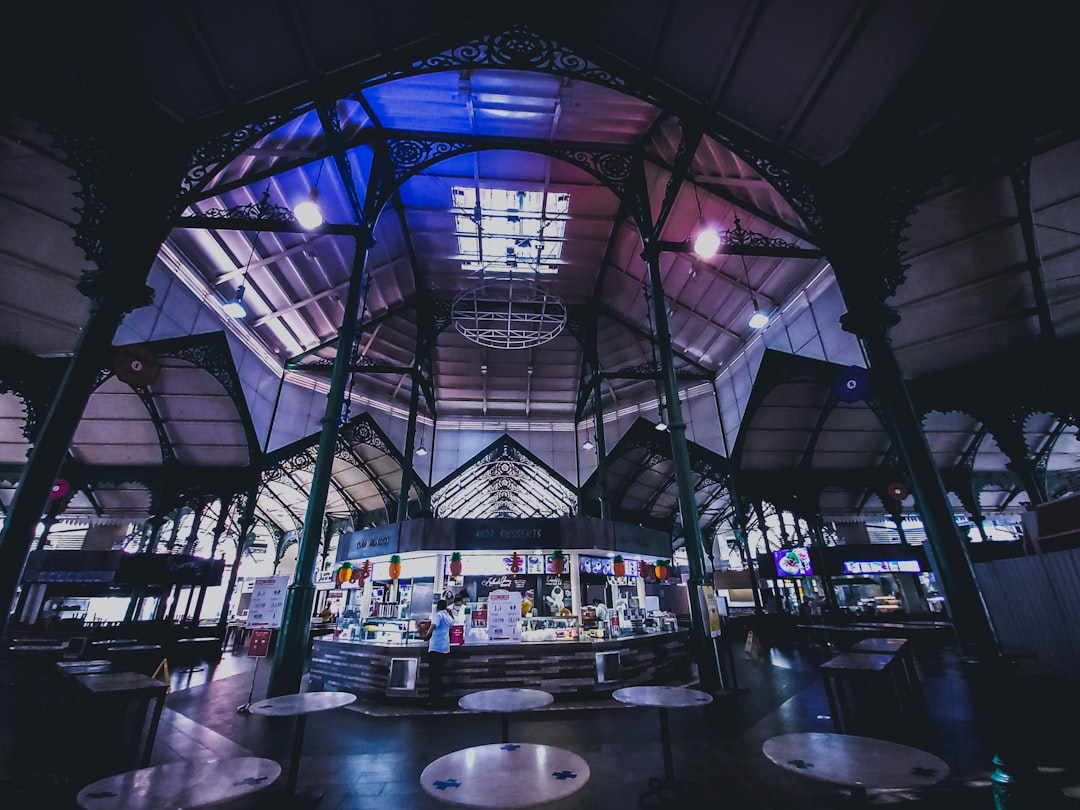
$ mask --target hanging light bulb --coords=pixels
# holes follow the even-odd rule
[[[241,285],[237,289],[235,298],[225,303],[223,306],[224,313],[235,319],[242,319],[247,316],[247,311],[242,301],[245,290],[245,286]]]
[[[655,430],[660,431],[666,431],[668,427],[664,415],[664,400],[662,396],[658,399],[658,407],[659,421],[655,426]]]
[[[414,450],[415,455],[422,457],[427,455],[428,451],[424,444],[424,428],[421,423],[421,434],[419,443],[418,447]]]
[[[592,450],[595,446],[591,439],[589,432],[587,430],[585,441],[581,444],[582,449],[587,450]]]
[[[317,175],[308,198],[297,204],[293,209],[293,213],[300,225],[306,229],[313,229],[323,225],[324,219],[318,201],[318,188],[325,161],[320,161]]]
[[[324,220],[318,202],[318,190],[315,186],[311,191],[310,196],[295,206],[293,211],[294,215],[301,226],[307,229],[313,229],[318,227],[323,224]]]
[[[694,242],[694,251],[700,258],[710,258],[717,253],[721,245],[721,238],[719,232],[713,228],[709,227],[700,231],[697,235]]]
[[[755,299],[754,304],[754,311],[748,321],[748,326],[753,329],[758,330],[762,329],[767,326],[770,320],[769,315],[759,308]]]

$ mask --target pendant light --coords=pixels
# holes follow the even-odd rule
[[[317,177],[308,197],[296,205],[293,210],[294,215],[301,226],[309,230],[322,226],[324,219],[318,201],[318,187],[323,167],[325,161],[320,161]]]

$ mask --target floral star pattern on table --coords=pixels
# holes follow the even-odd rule
[[[452,779],[441,780],[435,781],[434,786],[439,790],[444,790],[448,788],[457,788],[462,785],[457,780],[450,778]]]
[[[814,767],[813,763],[802,759],[795,759],[789,760],[789,764],[790,764],[799,769],[809,769]]]
[[[248,777],[232,784],[236,785],[257,785],[267,781],[268,777],[263,776],[261,777]]]
[[[928,768],[920,766],[916,766],[912,768],[911,773],[916,776],[932,778],[937,774],[937,768]]]
[[[566,770],[552,772],[552,775],[558,780],[575,779],[577,778],[577,774],[573,772]]]

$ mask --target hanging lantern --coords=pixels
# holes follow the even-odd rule
[[[455,577],[461,576],[462,570],[462,557],[460,552],[456,551],[452,553],[449,568],[451,574]]]
[[[556,549],[551,556],[551,567],[554,574],[558,575],[562,575],[565,569],[565,561],[566,563],[564,552],[560,549]]]
[[[522,559],[515,550],[508,559],[508,564],[510,572],[515,574],[520,572],[522,563]]]
[[[353,570],[351,563],[345,561],[335,573],[334,580],[339,587],[352,580]]]
[[[668,576],[668,562],[665,560],[657,560],[655,563],[655,575],[658,580],[666,580]]]
[[[54,482],[49,495],[50,500],[59,500],[66,496],[70,491],[70,484],[65,478],[59,478]]]
[[[395,581],[399,578],[401,569],[401,563],[400,556],[395,554],[390,557],[389,566],[389,573],[390,579]]]
[[[615,555],[613,559],[613,575],[616,577],[625,577],[625,563],[621,555]]]
[[[358,583],[359,587],[363,588],[367,579],[371,573],[372,565],[370,560],[365,559],[361,564],[358,570],[354,572],[354,577]]]

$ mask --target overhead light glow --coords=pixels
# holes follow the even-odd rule
[[[718,253],[721,243],[721,238],[719,233],[715,229],[709,228],[699,232],[694,242],[694,250],[696,254],[702,258],[710,258]]]

